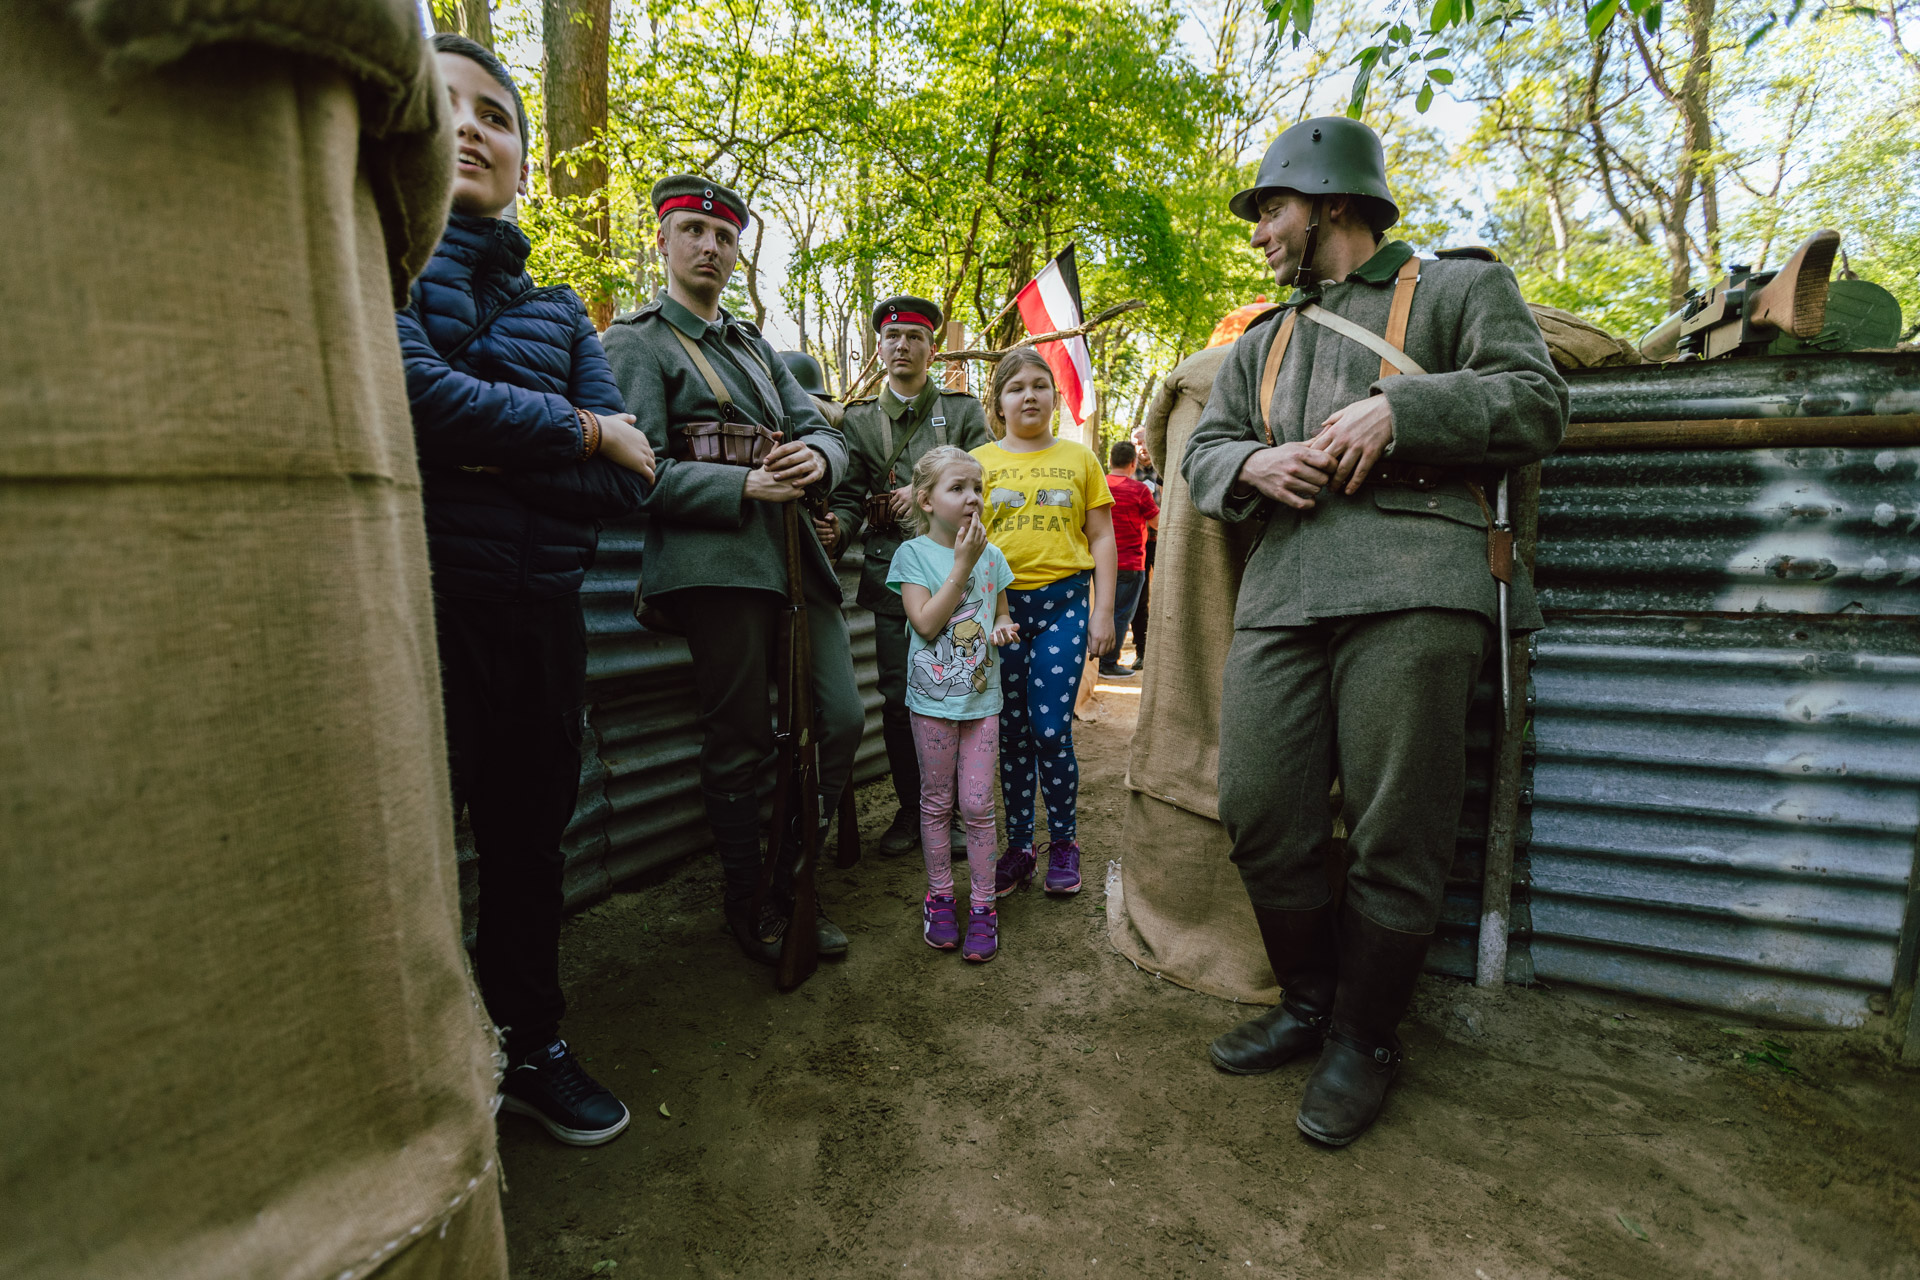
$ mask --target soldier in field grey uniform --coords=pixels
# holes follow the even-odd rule
[[[911,507],[911,475],[916,461],[935,445],[952,445],[968,451],[991,440],[981,403],[967,392],[945,389],[928,373],[942,327],[941,308],[926,299],[903,294],[882,301],[870,316],[887,378],[877,398],[849,404],[842,427],[851,461],[832,498],[833,553],[864,532],[864,556],[857,602],[875,613],[878,681],[883,700],[883,731],[898,809],[879,846],[882,854],[899,855],[912,851],[919,842],[920,771],[906,704],[908,657],[905,614],[899,595],[885,585],[894,553],[913,532],[903,523]],[[882,504],[892,507],[891,518],[874,518]]]
[[[730,929],[746,955],[766,963],[777,963],[788,913],[772,903],[757,921],[749,916],[760,864],[758,813],[773,783],[766,766],[775,751],[769,697],[774,640],[788,600],[782,503],[797,501],[810,488],[828,489],[847,470],[844,441],[753,325],[727,314],[718,301],[735,264],[748,210],[736,193],[700,177],[678,176],[656,182],[651,199],[661,223],[656,237],[669,285],[649,304],[616,320],[602,338],[626,405],[658,457],[640,589],[649,617],[687,637],[703,736],[700,763],[703,798],[725,877],[724,908]],[[838,581],[810,521],[802,520],[804,588],[811,635],[821,815],[830,817],[849,778],[864,724]],[[729,417],[708,378],[709,370],[729,394],[733,414],[780,432],[783,438],[759,468],[686,460],[683,426]],[[846,936],[822,915],[817,925],[821,955],[845,953]]]
[[[1252,242],[1295,296],[1251,326],[1225,360],[1181,464],[1197,509],[1222,521],[1263,523],[1239,593],[1224,678],[1218,806],[1285,1000],[1277,1009],[1215,1040],[1210,1054],[1221,1069],[1250,1074],[1317,1052],[1296,1121],[1305,1134],[1334,1146],[1352,1141],[1376,1119],[1401,1056],[1397,1032],[1437,923],[1464,795],[1466,710],[1498,619],[1484,495],[1501,470],[1538,460],[1555,448],[1567,424],[1568,395],[1509,269],[1473,260],[1421,261],[1382,233],[1397,220],[1377,136],[1356,121],[1318,117],[1288,128],[1267,151],[1254,187],[1234,197],[1231,211],[1255,224]],[[1325,863],[1332,833],[1325,800],[1334,774],[1341,779],[1350,859],[1344,905],[1334,908]],[[1381,353],[1335,328],[1342,318],[1377,336],[1388,333],[1397,294],[1405,317],[1402,350],[1422,371],[1389,376]],[[1542,625],[1523,567],[1514,568],[1512,618],[1519,629]],[[1288,329],[1276,368],[1268,368],[1283,325]]]

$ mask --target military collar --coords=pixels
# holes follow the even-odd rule
[[[1329,285],[1340,283],[1364,283],[1378,285],[1394,281],[1402,265],[1415,254],[1412,248],[1406,241],[1394,240],[1384,244],[1361,266],[1348,274],[1344,281],[1322,280],[1317,288],[1310,291],[1295,289],[1282,306],[1297,306],[1312,300]]]
[[[733,318],[722,308],[717,319],[710,322],[695,313],[663,290],[656,295],[654,304],[660,315],[688,338],[697,341],[710,334],[721,339]]]
[[[927,384],[911,402],[902,399],[894,392],[889,383],[883,383],[878,400],[881,410],[892,420],[898,420],[902,414],[910,409],[917,414],[929,407],[939,396],[940,388],[936,380],[930,375]]]

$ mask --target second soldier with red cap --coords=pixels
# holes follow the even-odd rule
[[[885,299],[872,311],[871,320],[886,381],[877,397],[849,405],[842,427],[850,460],[831,498],[838,554],[856,535],[863,538],[862,570],[857,602],[875,613],[878,681],[883,700],[883,732],[898,809],[879,846],[883,854],[898,856],[912,851],[920,841],[921,778],[907,705],[908,653],[906,617],[900,596],[886,585],[889,569],[899,545],[915,536],[908,521],[913,505],[911,478],[916,461],[930,449],[947,444],[968,451],[991,440],[981,402],[966,392],[945,387],[929,373],[944,322],[941,308],[927,299],[903,294]]]

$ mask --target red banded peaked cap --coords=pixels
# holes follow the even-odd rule
[[[912,324],[921,326],[936,334],[941,331],[943,316],[940,307],[929,300],[911,295],[896,295],[880,302],[870,315],[873,331],[878,334],[887,324]]]
[[[749,213],[745,202],[737,193],[709,179],[696,175],[674,175],[655,182],[650,194],[651,201],[657,216],[664,219],[670,212],[684,209],[725,220],[743,231],[749,222]]]

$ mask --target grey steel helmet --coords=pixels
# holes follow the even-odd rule
[[[777,353],[802,390],[813,396],[829,399],[829,393],[825,386],[821,366],[811,355],[795,351],[782,351]]]
[[[1249,222],[1258,221],[1258,205],[1264,193],[1284,189],[1310,196],[1341,194],[1366,198],[1370,223],[1377,234],[1397,222],[1401,214],[1388,189],[1382,145],[1377,134],[1363,123],[1343,117],[1312,117],[1283,131],[1267,149],[1253,186],[1236,194],[1228,203],[1232,213]]]

